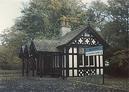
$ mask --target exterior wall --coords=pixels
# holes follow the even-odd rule
[[[64,53],[64,56],[62,64],[62,69],[63,67],[62,74],[64,76],[66,76],[66,55]],[[66,48],[64,48],[63,52],[66,53]]]
[[[72,55],[69,55],[69,68],[73,68],[69,70],[69,76],[77,76],[77,55],[74,55],[72,56]],[[72,52],[72,48],[69,49],[69,53],[73,54],[73,52],[75,53],[77,53],[77,48],[73,48],[73,52]],[[76,68],[74,69],[74,68]],[[74,72],[74,73],[73,73]],[[74,74],[74,75],[73,75]]]
[[[65,68],[65,70],[61,71],[65,74],[63,75],[66,76],[66,55],[64,55],[64,64],[63,68]]]
[[[89,56],[87,56],[88,58],[88,62],[87,60],[88,65],[84,65],[84,62],[86,62],[84,58],[85,58],[85,54],[83,52],[84,51],[81,51],[81,55],[83,53],[84,55],[81,56],[82,63],[83,64],[78,66],[83,68],[86,67],[92,72],[92,71],[95,72],[93,75],[103,75],[103,67],[102,69],[103,65],[103,56],[101,56],[103,55],[99,56],[98,55],[92,56],[93,60],[93,65],[90,64],[91,61],[90,60]],[[75,55],[77,52],[77,48],[75,48],[74,47],[73,52],[72,51],[72,48],[70,48],[69,51],[70,52],[68,53],[73,53],[74,51],[73,57],[72,55],[69,55],[69,76],[77,76],[78,75],[77,72],[77,55]],[[95,67],[93,70],[89,69],[91,67]]]

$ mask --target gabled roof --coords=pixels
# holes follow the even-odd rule
[[[88,26],[83,26],[75,30],[68,33],[62,37],[59,38],[54,40],[46,40],[48,39],[42,40],[35,40],[34,43],[37,50],[38,51],[42,51],[55,52],[59,52],[58,48],[56,47],[64,46],[71,42],[73,40],[77,37],[82,33],[87,30],[88,30],[99,40],[102,45],[108,46],[108,45],[96,31],[89,26],[87,27]]]
[[[73,39],[80,33],[85,29],[88,28],[83,26],[81,27],[80,27],[77,29],[67,33],[67,34],[60,38],[59,45],[57,46],[60,46],[65,45]]]
[[[90,25],[88,26],[83,26],[77,29],[66,34],[65,36],[61,37],[59,42],[60,42],[58,47],[61,46],[66,45],[72,41],[72,40],[76,39],[79,35],[85,31],[89,31],[91,35],[92,34],[96,39],[97,37],[97,41],[98,39],[99,41],[102,45],[106,47],[109,46],[106,42],[97,32],[98,31],[95,31]]]
[[[59,52],[59,50],[55,47],[57,47],[59,42],[56,40],[48,40],[44,39],[46,40],[35,40],[33,41],[36,49],[38,51],[42,51],[55,52]]]

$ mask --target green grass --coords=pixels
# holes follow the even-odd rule
[[[23,77],[21,75],[21,71],[19,70],[0,70],[0,80],[11,80],[19,78]]]
[[[119,78],[115,77],[107,76],[104,77],[104,85],[103,82],[103,77],[101,76],[88,76],[84,77],[80,77],[72,78],[72,77],[68,79],[75,82],[75,84],[81,84],[79,85],[86,84],[91,84],[100,86],[112,88],[117,89],[125,90],[129,91],[129,78]]]
[[[129,91],[129,78],[121,78],[108,76],[105,76],[105,84],[103,84],[110,87],[117,88],[127,90]]]
[[[104,82],[106,83],[102,84],[103,78],[102,76],[87,76],[85,77],[71,77],[67,78],[67,80],[73,82],[74,86],[79,86],[80,84],[80,87],[85,84],[91,84],[96,85],[102,87],[100,86],[105,87],[106,87],[118,89],[128,90],[129,92],[129,78],[120,78],[108,76],[105,76]],[[17,70],[0,70],[0,80],[13,80],[18,79],[22,80],[23,78],[23,80],[27,78],[28,77],[22,77],[21,75],[21,71]],[[38,79],[38,80],[41,78],[37,77],[33,78],[34,77],[30,77],[28,78],[33,80]],[[62,78],[61,80],[63,80]],[[60,81],[60,78],[59,79]]]

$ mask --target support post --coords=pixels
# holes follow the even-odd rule
[[[29,74],[29,66],[28,59],[24,60],[26,61],[26,76],[30,75]]]
[[[66,47],[66,77],[70,76],[69,75],[69,49],[70,48]]]
[[[32,64],[32,74],[33,78],[34,76],[35,70],[34,72],[35,68],[35,59],[36,58],[32,57],[32,62],[31,60]]]
[[[104,55],[103,57],[103,85],[105,81],[104,79],[106,78],[104,77],[105,71],[105,66]]]
[[[24,59],[22,59],[22,76],[24,76],[24,74],[25,64]]]
[[[36,74],[38,77],[39,73],[39,55],[36,60]]]
[[[64,67],[65,69],[64,64],[64,56],[65,54],[63,52],[62,59],[62,68],[63,76],[62,74],[64,80],[65,75],[64,77],[64,69],[65,71]]]
[[[41,78],[42,76],[42,62],[41,53],[39,56],[39,68],[40,74],[39,74]]]
[[[63,57],[62,53],[59,53],[59,65],[60,75],[62,78],[62,55]]]
[[[74,47],[72,47],[72,75],[74,78]]]
[[[77,47],[77,75],[79,78],[79,47]]]

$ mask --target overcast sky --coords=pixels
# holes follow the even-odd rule
[[[15,19],[21,15],[21,13],[20,13],[23,3],[25,3],[29,0],[0,0],[0,34],[4,29],[9,28],[15,23]]]
[[[23,3],[25,3],[29,1],[30,0],[0,0],[0,32],[1,34],[3,30],[7,28],[9,28],[15,23],[15,19],[20,16],[21,16],[21,13],[20,12],[23,6]],[[85,2],[90,2],[95,0],[82,0]],[[106,0],[101,0],[104,1]]]

